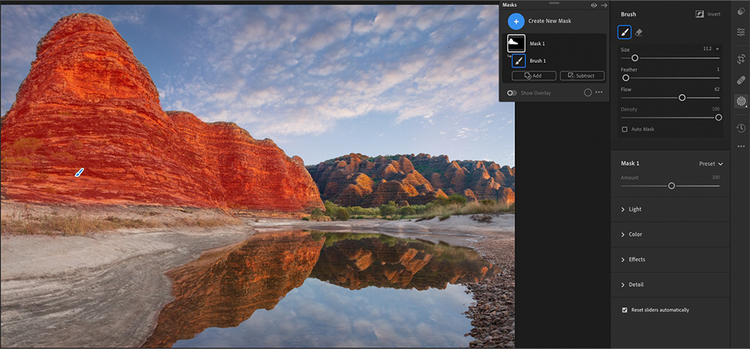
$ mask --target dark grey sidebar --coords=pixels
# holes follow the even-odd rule
[[[631,2],[610,1],[611,161],[610,239],[611,347],[750,347],[750,164],[748,120],[748,86],[750,1]]]

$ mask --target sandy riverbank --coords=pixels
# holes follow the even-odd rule
[[[141,345],[152,331],[160,309],[172,299],[170,281],[163,273],[172,268],[195,259],[205,250],[241,241],[255,233],[302,229],[349,232],[381,232],[400,237],[412,237],[438,242],[474,247],[484,254],[508,254],[514,240],[514,215],[498,215],[489,223],[479,223],[466,216],[454,216],[447,220],[415,221],[353,220],[345,222],[310,222],[288,219],[245,219],[244,225],[215,228],[193,228],[181,227],[149,229],[122,229],[118,231],[77,236],[2,235],[0,286],[2,303],[0,345],[4,347],[35,346],[75,347],[104,346],[132,347]],[[498,260],[512,261],[512,257],[504,256]],[[494,245],[506,247],[497,251]]]

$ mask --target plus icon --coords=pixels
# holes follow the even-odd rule
[[[524,26],[525,18],[519,13],[512,13],[508,18],[508,22],[507,22],[509,26],[512,30],[519,30]]]

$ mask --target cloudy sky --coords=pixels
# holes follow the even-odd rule
[[[258,139],[271,138],[290,156],[299,154],[309,165],[352,152],[374,155],[413,153],[445,154],[454,160],[474,160],[483,159],[514,166],[514,104],[498,102],[498,5],[370,6],[366,5],[316,6],[159,6],[101,5],[62,6],[40,5],[29,6],[3,5],[0,30],[1,87],[0,115],[8,111],[35,55],[36,44],[60,17],[78,12],[96,13],[109,18],[140,60],[148,69],[160,93],[163,110],[188,110],[205,121],[234,121]]]
[[[471,321],[464,313],[473,301],[465,286],[448,284],[445,289],[430,289],[419,291],[412,289],[393,289],[382,287],[369,287],[354,291],[308,277],[301,287],[290,290],[271,311],[260,309],[255,311],[250,318],[233,328],[209,328],[189,340],[180,340],[172,347],[378,347],[453,347],[466,346],[475,338],[464,336],[472,330]]]

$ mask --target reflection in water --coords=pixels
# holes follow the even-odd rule
[[[173,279],[173,293],[176,299],[165,307],[160,314],[156,329],[143,347],[201,346],[466,346],[471,339],[462,336],[471,329],[469,321],[463,314],[472,298],[464,292],[465,287],[451,284],[477,281],[494,273],[498,267],[482,260],[477,253],[469,249],[377,234],[349,234],[294,231],[282,233],[257,234],[243,242],[204,253],[198,260],[172,270],[166,274]]]
[[[365,234],[317,233],[314,235],[325,237],[326,241],[317,263],[310,276],[337,285],[354,290],[370,286],[394,288],[413,288],[419,290],[424,290],[430,287],[444,289],[448,283],[454,284],[459,283],[476,282],[483,278],[489,271],[491,276],[498,268],[485,261],[473,250],[461,247],[455,247],[444,244],[437,245],[427,242],[403,239],[381,234]]]
[[[302,285],[317,261],[324,239],[314,240],[310,233],[300,231],[271,234],[258,234],[243,242],[214,250],[201,256],[198,260],[171,270],[167,274],[173,281],[173,295],[177,298],[165,306],[159,316],[156,329],[143,346],[150,347],[170,347],[177,339],[189,339],[209,327],[234,327],[247,319],[258,309],[272,309],[291,290]]]

